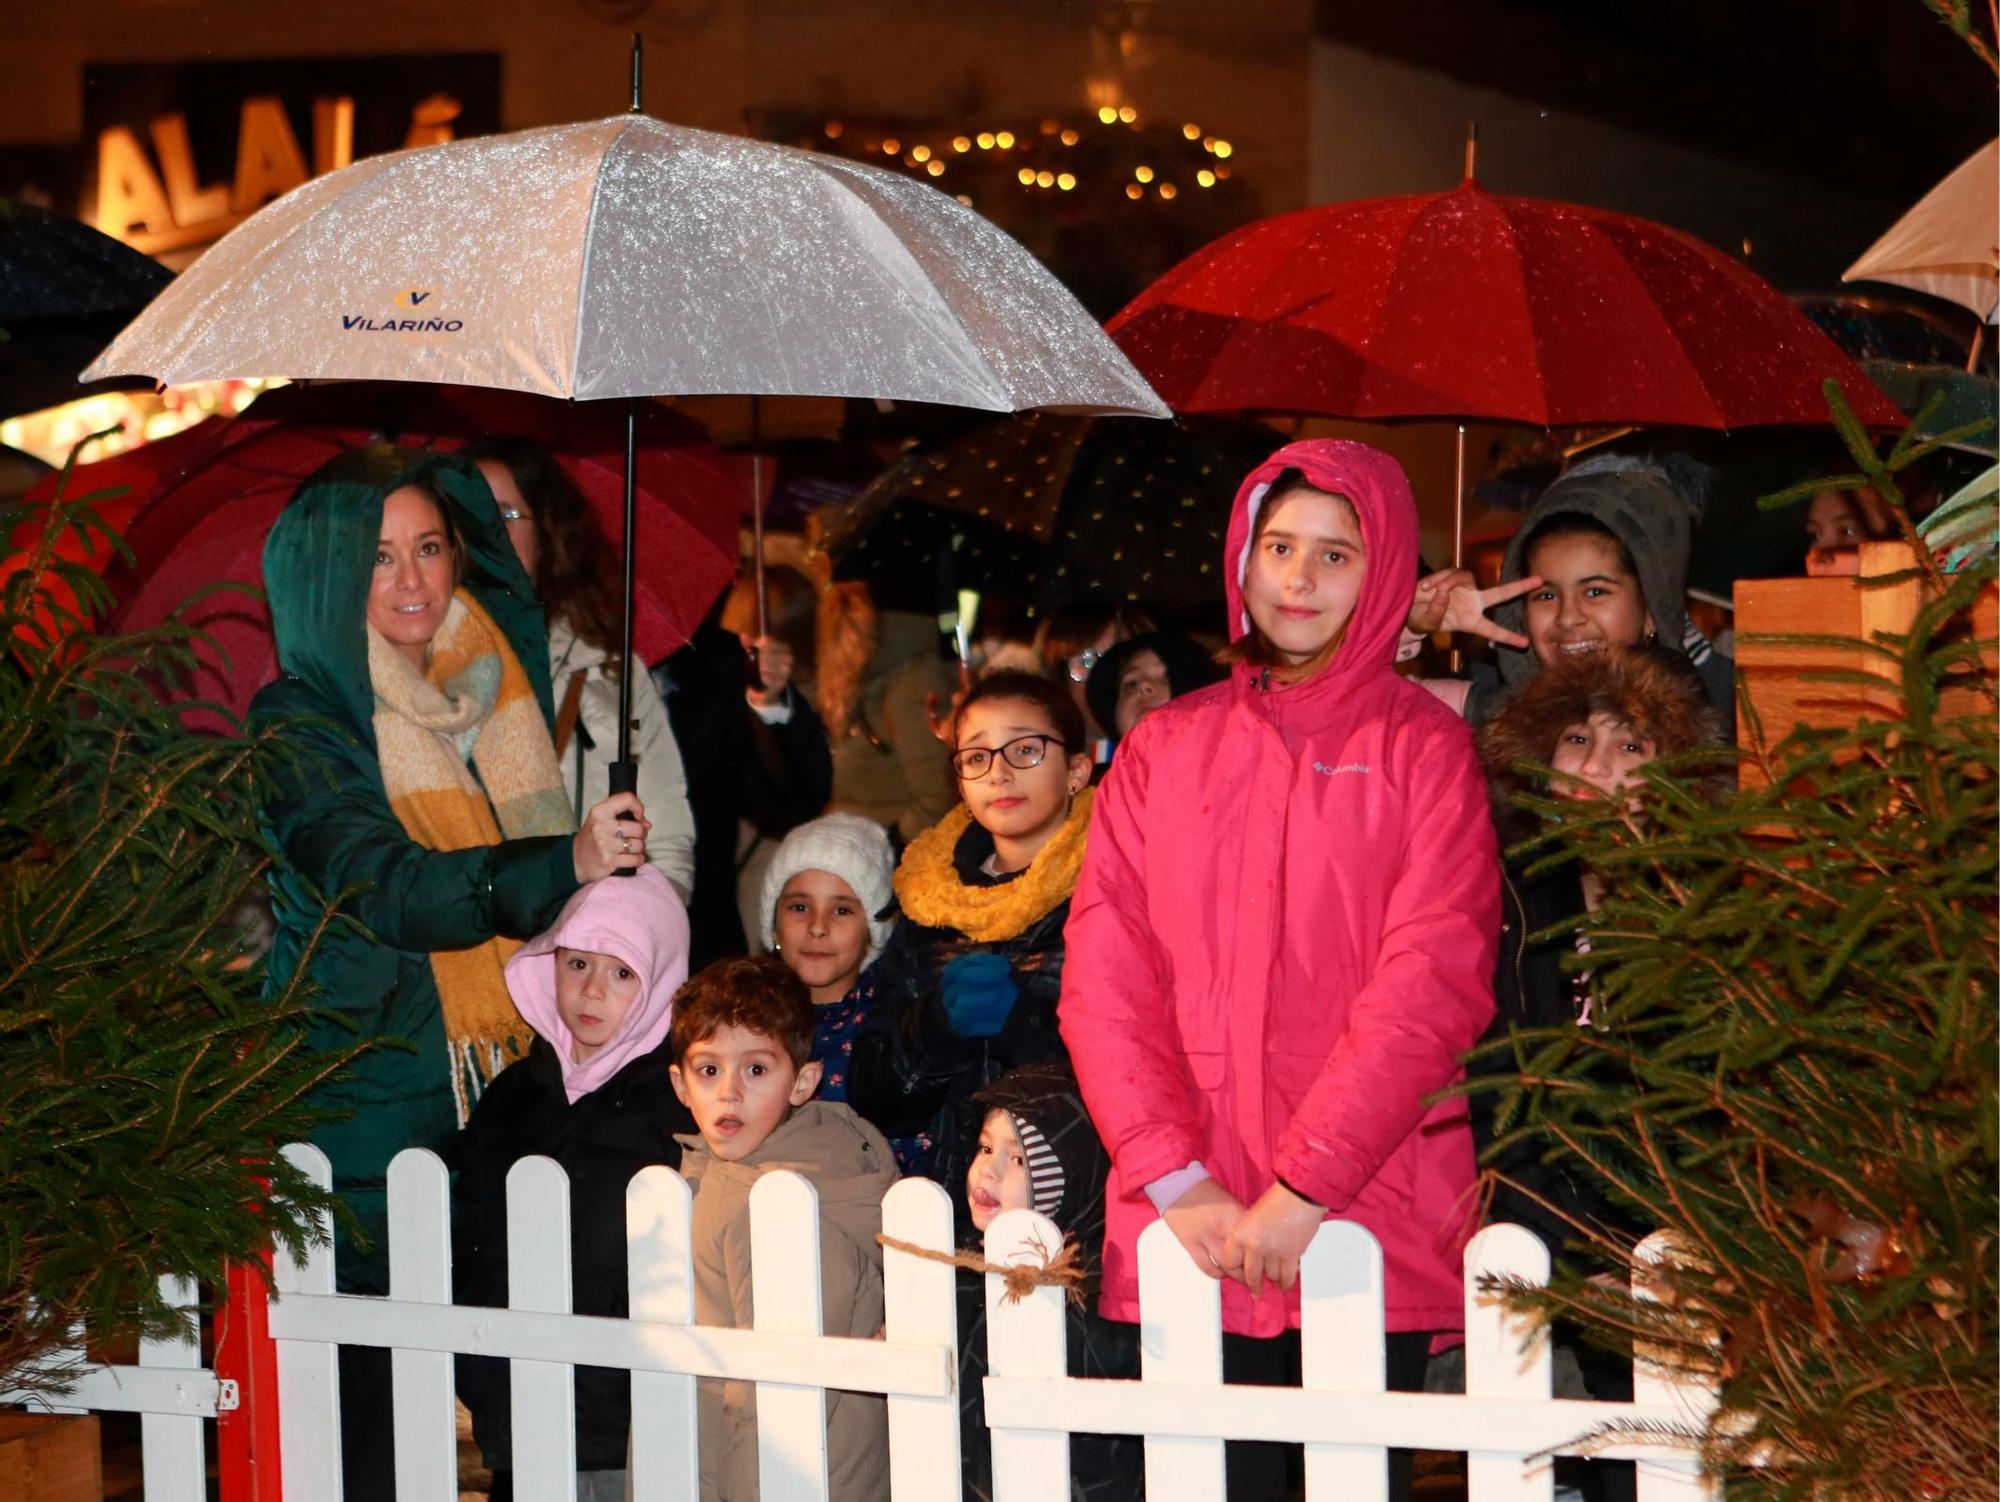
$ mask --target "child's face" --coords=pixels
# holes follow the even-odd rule
[[[977,701],[962,712],[957,726],[956,753],[983,749],[992,753],[986,773],[976,778],[959,777],[958,789],[972,819],[998,839],[1030,844],[1053,834],[1067,816],[1070,797],[1088,783],[1092,763],[1087,754],[1066,752],[1045,710],[1025,700],[993,699]],[[1023,760],[1040,753],[1038,765],[1016,767],[1001,750],[1008,747]]]
[[[1173,692],[1166,668],[1158,654],[1147,648],[1132,653],[1121,673],[1115,706],[1115,731],[1122,740],[1147,713],[1171,700]]]
[[[1246,571],[1243,588],[1246,610],[1265,639],[1290,664],[1306,663],[1325,649],[1352,617],[1365,578],[1366,554],[1356,513],[1345,499],[1310,488],[1294,489],[1264,510]]]
[[[1586,798],[1594,792],[1608,798],[1617,798],[1637,782],[1639,771],[1657,755],[1657,743],[1639,736],[1631,726],[1604,712],[1593,713],[1587,722],[1567,727],[1560,735],[1550,763],[1554,770],[1575,781],[1558,778],[1551,791],[1559,797]]]
[[[572,1038],[572,1062],[584,1063],[617,1036],[630,1009],[644,987],[640,976],[622,960],[612,955],[557,946],[555,953],[557,1006],[559,1016]]]
[[[869,942],[869,917],[860,899],[843,879],[825,871],[810,870],[797,873],[786,883],[778,899],[773,925],[780,959],[808,986],[814,1004],[830,1004],[842,1000],[858,977]]]
[[[1546,665],[1572,655],[1637,644],[1653,627],[1638,579],[1624,569],[1617,545],[1606,537],[1571,534],[1546,539],[1535,546],[1526,562],[1528,573],[1541,576],[1543,583],[1526,597],[1525,633],[1538,660]]]
[[[967,1174],[967,1193],[973,1226],[983,1232],[1002,1210],[1027,1208],[1030,1204],[1030,1184],[1025,1158],[1010,1116],[1004,1109],[989,1110],[980,1132],[977,1147]]]
[[[822,1066],[814,1060],[797,1067],[779,1039],[731,1024],[689,1047],[683,1059],[670,1067],[670,1078],[677,1096],[688,1107],[711,1154],[724,1161],[739,1161],[754,1153],[795,1107],[806,1103],[818,1085]]]

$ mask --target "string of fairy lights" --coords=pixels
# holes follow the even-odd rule
[[[1130,203],[1170,204],[1185,194],[1201,194],[1229,183],[1235,171],[1233,143],[1190,120],[1168,129],[1143,120],[1134,105],[1107,105],[1080,119],[1043,118],[1036,127],[946,130],[937,126],[900,128],[884,122],[826,117],[801,145],[900,170],[929,180],[971,206],[979,195],[1010,184],[1015,192],[1120,196]]]

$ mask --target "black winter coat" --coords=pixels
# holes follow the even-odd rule
[[[740,821],[747,821],[765,838],[775,840],[821,813],[832,794],[832,760],[825,727],[802,693],[790,691],[791,717],[782,725],[767,725],[746,703],[747,657],[738,639],[711,620],[699,627],[690,643],[653,670],[682,756],[696,831],[696,867],[689,911],[691,933],[690,974],[717,958],[745,953],[747,945],[737,900],[737,855]]]
[[[981,944],[954,930],[900,921],[878,963],[878,995],[856,1038],[849,1069],[848,1103],[891,1139],[927,1134],[934,1145],[925,1163],[908,1165],[943,1185],[952,1195],[961,1224],[965,1223],[964,1178],[979,1122],[970,1096],[1006,1071],[1023,1065],[1067,1060],[1056,1019],[1064,954],[1063,932],[1070,906],[1068,899],[1009,939]],[[939,982],[945,967],[960,954],[993,952],[1007,958],[1021,992],[1000,1032],[991,1038],[966,1038],[953,1027],[944,1010]],[[993,852],[992,836],[973,823],[957,843],[953,865],[965,885],[999,886],[1019,874],[991,877],[979,869]]]
[[[1017,1135],[1024,1120],[1034,1125],[1062,1168],[1062,1189],[1057,1203],[1041,1208],[1066,1236],[1076,1241],[1088,1272],[1080,1299],[1066,1304],[1067,1371],[1074,1377],[1136,1379],[1140,1374],[1138,1325],[1104,1319],[1095,1312],[1102,1259],[1109,1161],[1067,1064],[1044,1064],[1005,1074],[974,1097],[973,1142],[987,1110],[999,1108],[1013,1116]],[[962,1477],[967,1502],[989,1502],[993,1491],[991,1445],[983,1408],[983,1381],[988,1372],[985,1277],[963,1269],[957,1276]],[[1137,1502],[1144,1494],[1143,1445],[1137,1436],[1078,1434],[1070,1442],[1071,1502]],[[960,1237],[974,1249],[981,1245],[961,1202]],[[955,1197],[963,1200],[963,1173]]]
[[[654,1163],[678,1171],[682,1154],[673,1134],[694,1132],[693,1118],[672,1092],[665,1046],[633,1060],[596,1090],[568,1103],[557,1055],[539,1038],[527,1058],[505,1069],[483,1094],[467,1126],[452,1144],[454,1175],[452,1214],[454,1302],[501,1308],[508,1302],[505,1180],[514,1162],[533,1154],[549,1156],[562,1166],[570,1180],[573,1311],[580,1314],[623,1318],[628,1312],[625,1194],[631,1178]],[[579,1470],[622,1469],[626,1464],[630,1406],[630,1375],[621,1369],[576,1369],[576,1451]],[[492,1358],[460,1357],[456,1363],[456,1390],[472,1413],[475,1436],[492,1470],[511,1470],[511,1406],[508,1362]]]
[[[1533,1040],[1487,1052],[1489,1045],[1502,1044],[1516,1031],[1577,1026],[1580,1020],[1574,973],[1563,969],[1564,958],[1575,953],[1572,924],[1586,913],[1579,868],[1572,862],[1528,876],[1529,861],[1508,862],[1503,868],[1503,923],[1494,983],[1497,1014],[1467,1068],[1472,1077],[1511,1077],[1546,1044]],[[1565,1154],[1550,1158],[1551,1144],[1527,1137],[1489,1157],[1500,1096],[1483,1089],[1470,1097],[1471,1125],[1482,1165],[1510,1182],[1497,1183],[1485,1220],[1523,1225],[1544,1241],[1553,1256],[1583,1237],[1573,1220],[1623,1231],[1624,1219],[1612,1208],[1586,1170]]]

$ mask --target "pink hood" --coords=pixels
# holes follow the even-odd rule
[[[520,1014],[557,1055],[570,1103],[612,1079],[625,1065],[659,1047],[669,1030],[673,997],[688,975],[689,927],[685,909],[664,876],[653,866],[640,866],[632,877],[600,880],[583,886],[571,897],[549,930],[526,943],[505,965],[505,980]],[[642,977],[642,990],[613,1040],[583,1064],[573,1062],[574,1041],[557,1008],[555,953],[557,946],[615,956]]]
[[[1499,919],[1497,854],[1483,782],[1467,726],[1429,694],[1393,673],[1394,653],[1416,578],[1417,517],[1407,481],[1389,457],[1358,443],[1319,441],[1282,448],[1245,480],[1228,532],[1225,574],[1233,622],[1244,631],[1240,578],[1259,503],[1282,470],[1298,468],[1316,488],[1348,497],[1361,521],[1368,570],[1341,651],[1312,680],[1283,689],[1250,665],[1147,716],[1122,744],[1095,803],[1092,838],[1068,919],[1060,1021],[1090,1113],[1112,1157],[1101,1309],[1115,1319],[1137,1318],[1136,1239],[1156,1215],[1144,1188],[1196,1160],[1246,1206],[1278,1181],[1372,1232],[1383,1247],[1390,1330],[1456,1329],[1463,1313],[1460,1255],[1475,1218],[1473,1153],[1463,1100],[1437,1100],[1493,1014],[1491,982]],[[1298,1323],[1298,1296],[1224,1283],[1224,1328],[1265,1337]]]
[[[1227,605],[1232,639],[1240,639],[1250,629],[1242,589],[1250,548],[1264,497],[1279,475],[1288,469],[1299,470],[1316,489],[1346,497],[1358,512],[1367,554],[1367,580],[1343,645],[1324,675],[1351,681],[1392,666],[1416,579],[1418,528],[1414,499],[1406,476],[1392,457],[1364,444],[1343,440],[1309,440],[1283,446],[1247,476],[1238,490],[1225,543]],[[1384,580],[1407,580],[1401,591],[1376,587]]]

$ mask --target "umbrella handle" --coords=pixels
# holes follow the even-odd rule
[[[625,758],[611,762],[608,767],[608,796],[624,792],[637,793],[637,766],[634,760]],[[614,871],[612,875],[628,878],[636,875],[637,868],[622,868]],[[620,821],[629,820],[633,817],[628,814],[619,814]]]

